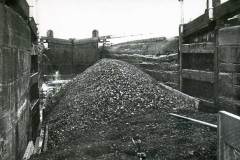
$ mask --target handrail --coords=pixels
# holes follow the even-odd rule
[[[206,122],[191,118],[187,117],[172,113],[169,113],[169,115],[179,118],[191,121],[205,126],[216,129],[218,128],[217,125],[216,125]]]

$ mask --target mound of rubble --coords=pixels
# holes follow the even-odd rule
[[[147,74],[141,71],[135,67],[125,62],[109,59],[103,59],[72,80],[62,91],[65,94],[59,100],[57,105],[52,108],[45,121],[49,127],[48,150],[42,154],[33,156],[32,159],[38,160],[53,159],[64,159],[79,160],[83,159],[92,160],[136,160],[140,158],[136,154],[141,152],[146,155],[146,159],[156,160],[160,159],[173,160],[191,160],[216,159],[216,132],[205,127],[171,117],[167,114],[171,112],[183,114],[195,118],[213,123],[217,123],[215,115],[202,113],[195,111],[195,103],[176,94],[161,85]]]

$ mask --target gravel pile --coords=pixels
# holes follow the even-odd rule
[[[193,109],[195,105],[193,101],[190,101],[178,96],[160,85],[152,78],[135,67],[124,62],[116,60],[107,59],[103,59],[72,80],[61,92],[64,92],[57,105],[52,108],[45,121],[49,126],[49,134],[48,151],[31,158],[36,160],[51,159],[69,159],[73,160],[77,159],[100,160],[138,160],[137,152],[142,152],[146,154],[146,159],[157,160],[183,160],[190,159],[194,160],[207,159],[216,159],[216,132],[205,127],[174,118],[168,115],[169,112],[173,112],[214,123],[216,123],[216,116],[211,114],[199,113]],[[142,140],[139,145],[134,144],[132,140]]]

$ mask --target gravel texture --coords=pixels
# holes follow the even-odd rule
[[[83,159],[92,160],[138,160],[137,152],[145,152],[147,160],[212,160],[216,159],[216,131],[203,126],[169,116],[168,113],[172,112],[213,123],[216,123],[216,115],[197,112],[194,108],[194,102],[178,96],[171,91],[165,88],[147,74],[141,71],[135,67],[125,62],[109,59],[103,59],[75,78],[64,87],[60,92],[63,93],[58,102],[47,114],[45,121],[49,126],[49,134],[48,151],[44,153],[31,157],[35,160],[56,159],[79,160]],[[134,144],[132,140],[142,140],[139,145]]]

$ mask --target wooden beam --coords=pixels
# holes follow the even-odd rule
[[[239,13],[240,13],[240,1],[238,0],[230,0],[222,4],[215,7],[214,10],[214,20],[220,19],[229,18]]]
[[[182,72],[182,77],[187,79],[191,79],[195,80],[208,82],[213,83],[214,81],[214,74],[213,72],[209,72],[200,70],[193,70],[187,69],[183,69]]]
[[[200,53],[214,53],[215,46],[214,43],[210,43],[211,42],[207,43],[200,43],[184,44],[182,46],[182,53],[197,53],[195,54]]]
[[[199,32],[208,27],[210,26],[208,25],[212,22],[209,19],[208,13],[206,13],[202,15],[197,18],[191,22],[187,24],[184,24],[183,27],[183,37],[186,37],[194,33]]]
[[[220,5],[218,0],[215,2],[213,2],[214,8],[213,13],[214,11],[213,21],[209,20],[209,17],[208,12],[206,12],[202,15],[197,18],[191,22],[187,24],[184,25],[183,33],[183,37],[186,37],[192,35],[192,34],[200,32],[210,27],[211,22],[212,23],[214,24],[216,20],[230,18],[235,15],[240,13],[240,1],[238,0],[230,0]]]

